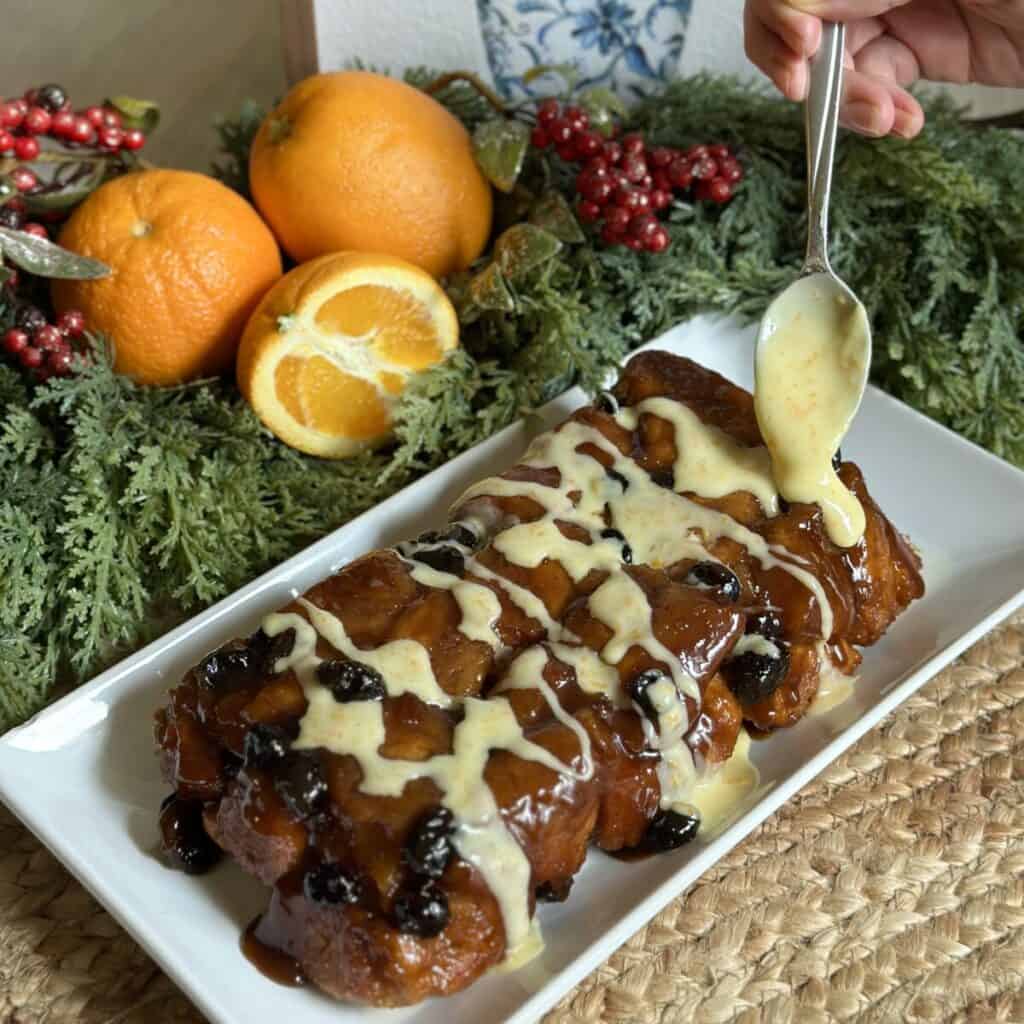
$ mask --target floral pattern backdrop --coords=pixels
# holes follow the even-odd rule
[[[692,0],[477,0],[484,40],[495,83],[507,95],[520,98],[535,92],[550,92],[542,78],[524,85],[521,75],[536,65],[571,63],[580,72],[580,86],[603,85],[626,97],[641,94],[674,73],[681,51]]]

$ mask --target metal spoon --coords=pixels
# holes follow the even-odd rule
[[[827,529],[834,542],[849,547],[863,533],[863,510],[839,480],[831,462],[859,406],[866,387],[871,358],[871,332],[865,309],[850,288],[834,274],[828,260],[827,218],[843,72],[844,25],[825,22],[820,49],[812,61],[806,111],[808,171],[808,234],[805,260],[798,278],[771,303],[760,326],[755,353],[755,407],[760,428],[772,457],[773,470],[780,493],[789,500],[820,504]]]

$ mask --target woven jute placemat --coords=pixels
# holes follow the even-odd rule
[[[825,1021],[1024,1023],[1024,615],[991,633],[882,723],[621,948],[548,1014],[544,1024],[814,1024]],[[0,808],[0,1020],[5,1024],[199,1024],[204,1019],[140,949],[9,813]]]

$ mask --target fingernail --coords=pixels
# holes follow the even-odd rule
[[[892,129],[892,133],[902,138],[909,139],[916,137],[920,132],[923,125],[919,117],[897,108],[895,112],[895,117]]]
[[[797,99],[802,102],[807,99],[809,84],[808,66],[806,62],[802,62],[793,73],[794,87],[797,94]]]
[[[792,66],[780,76],[782,80],[777,85],[787,98],[801,103],[806,100],[808,88],[808,77],[806,72],[807,66],[802,62]]]
[[[886,134],[880,122],[879,111],[876,106],[862,102],[853,102],[844,106],[841,115],[841,122],[846,126],[863,134],[876,137]]]

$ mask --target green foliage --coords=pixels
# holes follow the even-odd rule
[[[949,102],[940,101],[929,104],[927,127],[918,139],[872,141],[848,134],[840,140],[831,212],[833,265],[869,308],[875,337],[874,380],[897,397],[1011,461],[1024,465],[1024,310],[1018,297],[1024,293],[1024,200],[1019,185],[1024,139],[1007,131],[971,126]],[[675,264],[681,287],[664,297],[676,317],[698,306],[713,307],[754,317],[799,264],[804,233],[803,140],[799,109],[734,82],[705,78],[670,85],[667,94],[634,111],[634,123],[664,143],[681,143],[709,137],[741,144],[748,176],[737,199],[725,209],[710,232],[697,220],[702,238],[679,223],[673,225],[673,251],[686,254]],[[645,278],[643,291],[658,287],[658,274]]]
[[[247,198],[251,198],[248,174],[248,159],[253,140],[266,114],[266,110],[260,105],[252,101],[245,101],[235,119],[218,118],[214,125],[219,139],[220,159],[212,164],[212,171],[217,178]]]
[[[82,680],[368,507],[577,382],[595,390],[626,352],[699,310],[719,309],[755,319],[800,265],[804,232],[803,129],[798,108],[729,80],[707,77],[680,82],[632,111],[630,124],[660,143],[683,144],[713,138],[739,145],[747,176],[735,200],[724,208],[677,203],[670,216],[671,249],[658,256],[602,247],[575,225],[561,196],[571,196],[572,171],[548,154],[529,153],[518,186],[500,202],[496,234],[527,218],[539,227],[507,236],[504,245],[446,283],[462,321],[462,347],[441,365],[416,377],[400,401],[395,442],[390,449],[340,462],[320,461],[288,449],[264,431],[230,382],[213,381],[172,389],[142,389],[113,373],[101,342],[96,364],[76,377],[29,390],[18,372],[0,365],[0,728],[15,724],[43,704],[54,684]],[[1024,304],[1024,198],[1018,184],[1024,141],[1006,131],[967,127],[952,107],[932,105],[927,132],[915,142],[841,140],[833,203],[833,252],[836,268],[866,302],[876,332],[874,379],[893,394],[1014,462],[1024,464]],[[251,104],[237,121],[221,123],[220,178],[245,193],[247,152],[263,112]],[[494,114],[470,86],[456,80],[438,95],[472,129]],[[409,79],[422,86],[436,76],[418,70]]]

